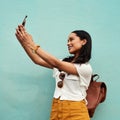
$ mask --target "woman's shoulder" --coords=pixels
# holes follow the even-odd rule
[[[91,64],[88,62],[84,63],[73,63],[77,66],[82,67],[91,67]]]
[[[92,68],[90,63],[88,62],[85,63],[79,64],[78,63],[76,64],[77,63],[74,64],[77,69],[77,70],[81,71],[85,71],[89,72],[87,71],[92,72]]]

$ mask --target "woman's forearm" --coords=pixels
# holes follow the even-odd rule
[[[41,66],[49,68],[54,68],[52,66],[43,60],[40,56],[36,54],[27,46],[23,46],[24,49],[27,54],[34,63]]]
[[[41,66],[49,68],[53,68],[51,65],[46,62],[39,56],[32,51],[29,47],[23,46],[24,49],[27,54],[34,63]]]
[[[37,54],[33,54],[31,49],[29,47],[22,44],[21,44],[27,54],[34,63],[37,64],[40,59],[41,59]]]
[[[30,47],[25,44],[24,43],[24,42],[19,41],[21,45],[31,60],[36,64],[44,67],[51,68],[52,70],[53,67],[49,64],[45,62],[41,57],[40,59],[40,56],[36,54],[32,51]]]
[[[39,48],[36,52],[36,54],[40,56],[41,58],[52,66],[58,68],[59,64],[60,66],[61,61],[55,57],[44,50],[40,47]]]
[[[36,54],[40,56],[42,59],[55,68],[59,69],[60,70],[64,71],[70,74],[74,74],[78,75],[77,71],[74,65],[73,64],[68,62],[62,61],[58,59],[52,55],[45,51],[40,47],[36,50]]]

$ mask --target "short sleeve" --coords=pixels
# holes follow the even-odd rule
[[[92,71],[91,65],[88,63],[84,63],[86,64],[74,64],[75,67],[78,73],[80,80],[80,85],[86,87],[86,89],[87,89],[91,79]]]

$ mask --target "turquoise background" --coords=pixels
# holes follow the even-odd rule
[[[100,76],[100,81],[106,82],[108,90],[107,95],[106,101],[100,105],[98,107],[94,116],[91,120],[109,120],[120,119],[120,98],[119,94],[120,82],[120,78],[119,74],[120,72],[119,65],[120,57],[119,53],[120,47],[120,1],[118,0],[56,0],[1,0],[0,7],[0,120],[48,120],[50,112],[51,102],[54,90],[54,80],[52,76],[52,70],[47,69],[36,65],[31,61],[22,48],[17,40],[15,36],[15,29],[17,25],[21,23],[25,15],[28,15],[26,27],[29,33],[31,33],[36,43],[40,44],[43,49],[54,55],[58,58],[63,58],[68,55],[67,46],[67,38],[70,32],[77,29],[82,29],[88,31],[91,35],[93,42],[92,56],[91,63],[94,73],[98,73]]]

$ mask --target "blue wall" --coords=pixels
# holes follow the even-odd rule
[[[0,7],[0,72],[0,120],[48,120],[49,118],[52,97],[54,89],[54,80],[52,77],[52,71],[34,64],[32,62],[28,57],[22,48],[14,35],[16,26],[21,23],[25,15],[28,15],[26,27],[28,31],[32,34],[34,39],[36,43],[40,44],[42,48],[59,58],[62,58],[68,55],[66,43],[67,43],[67,38],[70,32],[77,29],[82,29],[87,31],[91,34],[93,41],[93,47],[91,64],[92,64],[94,72],[100,74],[100,80],[106,82],[108,89],[107,97],[106,101],[97,108],[95,116],[91,120],[109,120],[120,119],[120,113],[119,115],[120,105],[119,89],[120,87],[120,80],[119,71],[120,73],[119,65],[120,57],[119,53],[120,47],[120,42],[119,38],[120,32],[120,0],[102,0],[98,1],[94,0],[5,0],[1,0]]]

